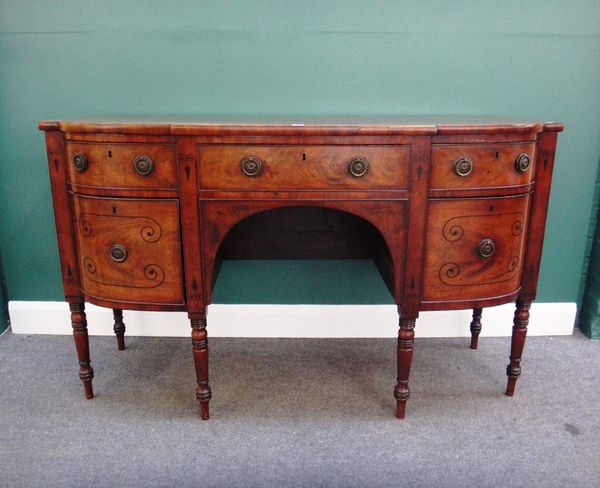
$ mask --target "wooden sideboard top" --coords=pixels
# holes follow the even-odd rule
[[[74,120],[45,120],[40,122],[39,128],[43,130],[56,130],[75,133],[151,134],[162,135],[208,135],[213,133],[230,134],[258,133],[284,135],[304,134],[337,135],[431,135],[510,132],[515,133],[559,132],[563,130],[562,123],[548,122],[544,123],[524,121],[500,117],[468,116],[361,116],[326,117],[299,116],[295,117],[241,116],[224,116],[128,116],[104,118],[86,118]]]

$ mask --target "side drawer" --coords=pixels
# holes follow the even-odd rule
[[[424,301],[472,300],[502,296],[518,290],[521,276],[529,202],[529,194],[500,198],[445,199],[433,200],[429,202],[424,271],[424,292],[423,297]]]
[[[432,149],[432,163],[430,177],[430,189],[435,190],[491,188],[504,187],[516,187],[528,185],[532,181],[533,169],[533,164],[535,160],[535,143],[501,143],[497,144],[433,144]]]
[[[92,296],[108,300],[141,303],[183,304],[183,294],[183,280],[179,218],[179,206],[176,200],[125,199],[86,197],[74,194],[75,224],[78,248],[78,256],[83,292]]]
[[[96,143],[68,142],[66,150],[67,154],[69,180],[75,185],[87,187],[128,188],[153,189],[172,189],[177,188],[177,172],[175,150],[175,146],[171,144],[121,143]]]
[[[370,190],[394,190],[407,188],[407,175],[410,152],[409,146],[361,145],[320,146],[316,145],[297,146],[283,145],[199,145],[199,184],[201,189],[220,190]]]

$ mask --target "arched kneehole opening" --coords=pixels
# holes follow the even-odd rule
[[[243,219],[230,229],[221,243],[216,258],[212,280],[213,292],[213,302],[233,303],[394,303],[394,282],[392,257],[384,238],[376,227],[366,220],[353,214],[336,209],[313,206],[288,206],[260,212]],[[236,284],[220,285],[232,271],[236,276]]]

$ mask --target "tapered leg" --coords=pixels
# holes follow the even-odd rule
[[[525,342],[529,317],[529,310],[532,302],[522,301],[516,301],[516,308],[514,318],[514,322],[512,334],[510,362],[507,368],[508,383],[507,384],[506,395],[513,396],[517,379],[518,379],[521,373],[520,363]]]
[[[211,396],[211,391],[208,379],[208,341],[206,327],[206,317],[191,319],[192,335],[192,348],[195,365],[197,379],[196,396],[200,406],[200,417],[204,420],[209,420],[209,403]]]
[[[394,396],[396,399],[396,417],[402,420],[405,416],[406,403],[410,395],[410,390],[408,384],[412,360],[414,345],[414,330],[416,318],[400,316],[400,327],[398,336],[397,355],[397,384],[394,390]]]
[[[123,321],[123,313],[121,309],[113,309],[114,325],[113,329],[117,339],[118,350],[122,351],[126,349],[125,345],[124,336],[126,330],[125,325]]]
[[[79,376],[83,383],[85,395],[86,399],[92,399],[94,396],[92,384],[92,380],[94,376],[94,372],[91,366],[89,350],[89,341],[88,336],[86,315],[84,309],[84,303],[69,303],[74,340],[77,352],[80,368]]]
[[[470,325],[471,336],[471,340],[470,349],[477,349],[478,345],[478,338],[480,333],[482,329],[481,319],[482,315],[482,308],[474,308],[473,310],[472,321]]]

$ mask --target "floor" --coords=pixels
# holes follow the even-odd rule
[[[478,352],[470,350],[465,339],[417,339],[411,379],[411,395],[405,421],[394,419],[395,343],[385,339],[211,339],[211,421],[198,420],[189,339],[127,337],[128,350],[117,352],[114,337],[91,337],[96,399],[86,402],[79,380],[73,342],[68,336],[27,336],[8,333],[0,338],[0,487],[186,487],[386,487],[390,486],[441,487],[585,487],[600,486],[600,341],[590,341],[578,333],[569,337],[532,337],[527,342],[515,398],[503,396],[509,345],[508,338],[481,338]]]

